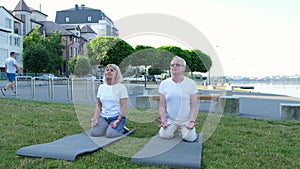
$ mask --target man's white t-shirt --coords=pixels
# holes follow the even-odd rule
[[[182,119],[184,120],[189,119],[190,115],[191,102],[190,98],[192,94],[193,95],[197,93],[197,87],[195,83],[192,79],[186,77],[185,76],[183,81],[179,83],[176,83],[170,78],[167,79],[162,81],[159,88],[159,93],[165,96],[166,102],[166,106],[167,116],[171,118],[172,119]]]
[[[16,67],[13,65],[17,65],[17,63],[16,59],[12,58],[14,57],[10,57],[6,59],[5,64],[7,68],[6,72],[9,73],[16,73]]]
[[[120,111],[120,99],[123,98],[128,98],[128,95],[126,87],[122,84],[120,83],[113,85],[108,85],[105,83],[101,85],[100,85],[98,89],[97,98],[101,98],[100,99],[102,103],[102,111],[101,116],[106,117],[114,117],[119,115]]]

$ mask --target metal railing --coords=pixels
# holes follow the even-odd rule
[[[32,82],[33,84],[33,78],[30,76],[16,76],[16,86],[15,91],[17,96],[18,92],[18,85],[19,81],[25,81],[30,82],[30,86],[31,92],[30,91],[32,98],[33,96],[34,91],[33,87]]]
[[[27,84],[30,88],[30,94],[32,99],[36,99],[37,90],[36,87],[39,86],[46,86],[47,94],[47,98],[51,100],[55,100],[55,93],[60,92],[61,92],[61,89],[59,92],[58,84],[61,84],[66,85],[66,89],[62,90],[65,92],[66,96],[66,100],[73,100],[74,98],[74,94],[75,92],[79,93],[80,91],[81,95],[85,95],[85,101],[91,101],[93,104],[96,100],[96,95],[95,84],[99,84],[102,82],[101,81],[97,79],[95,80],[91,80],[83,78],[73,78],[71,79],[63,77],[55,78],[50,78],[46,80],[39,78],[41,77],[21,76],[17,76],[16,79],[16,94],[18,93],[18,89],[20,84],[20,81],[26,81],[30,82]],[[80,85],[81,90],[75,91],[74,90],[74,84],[75,86],[77,81]],[[62,97],[63,92],[57,97]],[[79,98],[82,99],[84,98]]]

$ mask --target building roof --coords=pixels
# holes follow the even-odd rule
[[[41,14],[47,17],[49,16],[40,11],[32,8],[30,7],[29,7],[32,12],[36,12]]]
[[[67,30],[76,30],[76,28],[79,28],[80,29],[79,25],[60,25]]]
[[[20,0],[16,7],[15,7],[14,11],[26,11],[31,12],[30,8],[28,7],[26,3],[22,0]]]
[[[50,34],[54,31],[58,31],[61,32],[63,36],[69,36],[74,35],[73,33],[67,30],[63,27],[52,21],[40,21],[40,23],[44,26],[43,28],[47,36],[48,35],[52,35]]]
[[[56,17],[55,22],[59,24],[72,24],[91,23],[99,23],[99,20],[108,20],[113,23],[111,19],[104,14],[101,10],[87,7],[83,4],[80,6],[79,6],[76,4],[74,8],[66,9],[67,10],[56,11]],[[70,18],[69,22],[66,22],[65,18],[68,17]],[[91,17],[91,21],[89,21],[86,19],[90,16]]]
[[[87,25],[84,25],[81,29],[81,33],[92,33],[97,34],[90,26],[86,24]]]
[[[15,19],[19,21],[20,22],[24,23],[24,22],[12,14],[12,12],[8,10],[3,6],[0,6],[0,8],[2,8]]]
[[[49,15],[47,15],[42,12],[27,6],[28,5],[24,2],[26,1],[20,0],[17,5],[13,11],[26,11],[31,13],[33,12],[37,12],[47,17]]]

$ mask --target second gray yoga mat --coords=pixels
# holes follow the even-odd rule
[[[200,134],[198,141],[194,142],[187,142],[183,141],[178,137],[171,139],[162,139],[156,134],[144,147],[131,158],[131,163],[136,164],[150,165],[157,166],[183,167],[188,168],[201,168],[202,146],[202,137]]]

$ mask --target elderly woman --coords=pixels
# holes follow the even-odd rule
[[[122,75],[120,70],[118,66],[114,64],[110,64],[106,66],[104,80],[103,78],[104,83],[99,86],[97,96],[98,99],[95,111],[94,116],[91,121],[91,127],[92,125],[91,134],[93,136],[101,136],[105,135],[110,138],[120,136],[129,130],[125,126],[126,120],[126,116],[125,111],[127,103],[128,97],[127,89],[124,85],[120,83],[122,80]]]

